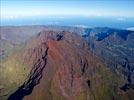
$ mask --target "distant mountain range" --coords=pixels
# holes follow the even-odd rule
[[[122,73],[125,77],[127,82],[125,85],[126,87],[127,88],[123,87],[121,88],[125,91],[129,88],[134,84],[134,43],[134,31],[123,30],[107,28],[96,28],[92,29],[86,29],[85,34],[82,36],[87,39],[90,51],[91,51],[106,63],[108,67],[112,70],[116,72],[118,72]],[[132,87],[134,88],[133,85]],[[127,84],[127,87],[126,85]]]
[[[51,100],[133,100],[134,95],[134,35],[134,31],[109,28],[107,27],[100,27],[90,28],[76,27],[54,26],[0,26],[0,33],[0,62],[1,60],[0,69],[0,99],[5,100],[5,99],[12,100]]]

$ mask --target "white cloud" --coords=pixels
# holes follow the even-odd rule
[[[131,28],[127,28],[127,30],[134,31],[134,27],[129,27]]]
[[[87,28],[87,26],[83,25],[73,25],[74,27],[78,27]]]
[[[126,19],[121,17],[116,19],[119,21],[125,21]]]

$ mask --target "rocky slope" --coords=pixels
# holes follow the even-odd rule
[[[133,50],[133,44],[129,42],[134,40],[133,39],[131,32],[124,37],[123,37],[111,29],[105,28],[100,29],[96,31],[96,29],[89,29],[65,28],[61,29],[62,28],[48,29],[44,29],[35,36],[28,40],[26,44],[20,52],[16,52],[5,60],[0,66],[1,70],[0,75],[0,99],[5,100],[5,99],[14,100],[23,100],[21,99],[28,100],[133,100],[133,79],[129,78],[134,76],[127,73],[132,73],[133,58],[133,54],[130,54],[130,56],[126,53],[124,53],[129,56],[120,62],[120,58],[122,58],[122,54],[119,54],[126,51],[125,47],[126,45],[127,50]],[[113,64],[121,64],[115,66]],[[126,91],[123,90],[125,86]],[[100,35],[94,35],[98,33]],[[102,34],[99,33],[102,32]]]
[[[32,25],[30,26],[0,26],[0,60],[5,58],[11,54],[15,51],[14,48],[16,49],[17,47],[17,49],[21,47],[22,47],[22,43],[24,43],[28,40],[33,36],[38,34],[39,32],[43,30],[48,31],[52,30],[55,31],[63,31],[63,30],[72,32],[76,32],[78,33],[82,31],[84,29],[80,28],[74,27],[69,27],[53,26],[47,26],[43,25],[45,26],[41,25],[40,26],[38,25]]]
[[[125,91],[126,91],[130,88],[134,88],[134,44],[133,46],[134,38],[134,33],[133,31],[123,30],[107,28],[95,28],[93,29],[88,29],[86,30],[86,34],[83,34],[83,37],[87,39],[88,42],[89,40],[89,49],[96,55],[105,62],[110,69],[116,73],[119,73],[123,75],[126,81],[126,84],[122,87],[120,88]]]

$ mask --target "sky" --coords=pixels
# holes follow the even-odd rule
[[[130,17],[134,17],[134,0],[0,0],[0,11],[1,19],[7,19],[24,17],[41,16],[79,16],[111,16]]]

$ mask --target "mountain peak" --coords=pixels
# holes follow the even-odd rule
[[[24,55],[23,56],[24,62],[22,62],[30,68],[29,76],[28,74],[27,78],[23,84],[12,95],[10,95],[9,100],[10,100],[16,97],[16,96],[21,98],[28,99],[32,99],[36,97],[37,98],[41,100],[40,98],[46,94],[42,94],[46,92],[48,87],[50,88],[52,97],[67,99],[72,99],[77,98],[75,95],[81,94],[82,90],[84,94],[89,91],[88,90],[87,88],[91,89],[90,88],[90,83],[93,86],[98,86],[101,84],[93,84],[96,81],[90,76],[94,74],[94,75],[98,81],[101,80],[98,76],[97,71],[100,68],[105,69],[104,67],[105,65],[94,56],[87,50],[87,48],[80,47],[82,37],[81,39],[78,35],[68,32],[64,31],[60,32],[46,31],[41,31],[36,37],[32,38],[31,42],[27,44],[32,46],[30,47],[25,49]],[[92,98],[92,95],[90,95],[90,98]],[[47,95],[51,95],[49,94],[47,93]],[[41,95],[36,95],[39,94]]]

